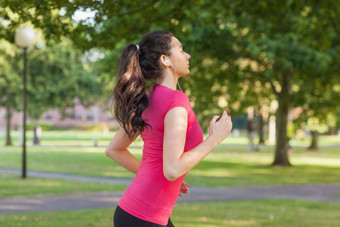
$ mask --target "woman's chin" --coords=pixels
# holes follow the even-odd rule
[[[190,74],[190,70],[188,68],[187,72],[182,76],[186,76]]]

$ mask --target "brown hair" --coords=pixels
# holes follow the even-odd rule
[[[159,60],[161,55],[165,55],[170,56],[171,40],[173,34],[168,31],[154,31],[145,35],[139,43],[139,51],[136,45],[130,44],[123,49],[120,61],[117,82],[113,90],[114,112],[117,120],[132,141],[135,134],[138,132],[142,133],[145,127],[152,127],[142,119],[142,113],[147,109],[149,102],[146,92],[147,86],[146,80],[150,80],[155,84],[161,80],[162,80],[162,73],[163,69]]]

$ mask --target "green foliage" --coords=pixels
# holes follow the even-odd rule
[[[97,133],[104,130],[116,131],[121,127],[118,125],[111,125],[109,126],[104,123],[100,124],[94,123],[83,123],[79,125],[58,125],[58,124],[51,126],[50,130],[61,131],[67,130],[70,131],[74,130],[85,131],[90,131],[97,132]]]
[[[50,108],[57,108],[65,112],[65,107],[70,107],[74,105],[74,98],[77,97],[82,101],[85,106],[97,102],[98,97],[102,91],[102,85],[100,79],[96,74],[92,74],[88,67],[89,62],[80,51],[75,48],[69,40],[64,39],[62,42],[58,43],[51,41],[44,46],[35,49],[28,54],[27,87],[27,99],[29,116],[33,118],[38,119],[43,112]],[[3,40],[0,41],[5,44],[0,50],[0,57],[7,59],[0,63],[1,72],[0,87],[1,94],[0,105],[5,106],[8,104],[12,109],[21,110],[22,82],[21,76],[22,72],[22,60],[18,50],[15,46]]]
[[[39,126],[41,127],[42,131],[48,131],[53,129],[53,125],[49,123],[43,123],[39,122]],[[26,129],[28,131],[32,131],[37,124],[36,122],[31,122],[27,124]]]
[[[33,25],[38,33],[42,30],[43,36],[47,39],[46,48],[44,41],[38,37],[38,43],[33,52],[29,51],[28,58],[28,112],[30,117],[37,118],[48,108],[59,108],[64,112],[65,108],[74,105],[73,98],[78,97],[86,106],[95,102],[98,96],[102,91],[100,81],[96,75],[90,73],[88,66],[88,60],[84,58],[83,53],[76,49],[68,39],[62,38],[69,34],[74,27],[71,19],[71,15],[62,13],[62,7],[71,7],[73,4],[66,1],[5,1],[1,1],[0,10],[0,38],[1,36],[0,58],[5,60],[0,62],[1,75],[0,80],[0,105],[8,107],[9,111],[21,109],[22,84],[21,74],[23,70],[21,66],[22,59],[16,46],[10,43],[14,43],[14,33],[17,28],[23,25]],[[52,40],[60,41],[58,43]]]
[[[71,19],[71,15],[67,14],[61,15],[60,10],[64,7],[72,7],[74,3],[64,0],[59,1],[47,0],[49,1],[41,0],[29,0],[25,1],[15,0],[2,0],[0,7],[0,36],[12,43],[14,43],[14,33],[17,28],[28,22],[30,22],[34,27],[43,31],[44,37],[48,40],[52,39],[59,40],[61,36],[69,35],[74,28],[73,23]]]
[[[86,69],[87,65],[87,61],[79,50],[75,49],[71,42],[67,40],[64,40],[60,43],[48,42],[46,48],[41,48],[33,51],[29,57],[30,60],[29,67],[28,94],[29,105],[28,110],[30,116],[38,119],[43,112],[50,108],[57,108],[65,111],[65,107],[70,107],[74,105],[74,98],[76,97],[84,101],[85,106],[95,102],[99,94],[101,94],[101,86],[96,75],[92,74]]]
[[[264,106],[269,106],[272,100],[278,99],[279,103],[278,119],[279,117],[278,131],[283,133],[278,138],[278,144],[285,144],[287,123],[285,119],[289,108],[300,106],[304,108],[300,121],[305,123],[309,117],[316,117],[321,121],[327,118],[329,113],[339,114],[339,107],[334,101],[340,97],[339,81],[340,41],[340,27],[339,23],[340,5],[338,0],[320,1],[258,1],[254,0],[224,1],[188,0],[162,1],[152,0],[142,1],[130,0],[117,2],[113,1],[44,1],[45,5],[38,1],[2,1],[0,12],[2,20],[0,32],[1,36],[12,42],[13,32],[21,23],[29,21],[37,28],[42,28],[45,38],[59,40],[64,36],[68,37],[79,47],[85,50],[94,50],[104,54],[104,58],[89,64],[90,71],[97,76],[97,82],[105,84],[105,91],[110,91],[117,69],[116,65],[122,46],[131,42],[136,44],[147,31],[158,29],[171,30],[182,41],[185,50],[191,54],[191,75],[179,81],[190,98],[203,129],[207,127],[213,114],[220,114],[225,107],[233,114],[243,114],[248,106],[253,106],[258,110]],[[75,22],[73,15],[81,9],[94,12],[94,17]],[[52,94],[58,97],[65,97],[65,93],[72,86],[65,81],[65,88],[57,92],[50,88]],[[82,84],[86,82],[75,79],[69,82]],[[49,79],[58,85],[58,76]],[[64,70],[55,68],[57,74]],[[71,67],[64,71],[73,72]],[[59,99],[58,105],[63,102]],[[5,25],[4,21],[10,22]],[[102,99],[107,99],[107,95]]]
[[[18,59],[18,56],[16,56],[18,49],[5,40],[1,39],[0,42],[0,101],[0,106],[11,106],[9,107],[17,110],[21,108],[19,104],[22,87],[20,70],[16,67],[16,63]]]

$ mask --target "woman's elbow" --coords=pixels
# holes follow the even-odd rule
[[[109,149],[106,149],[105,151],[105,155],[109,157],[111,156],[109,155],[111,155],[113,151]]]
[[[167,169],[163,169],[163,172],[164,176],[167,180],[172,182],[178,179],[179,177],[177,173],[174,169],[169,169],[169,168]]]

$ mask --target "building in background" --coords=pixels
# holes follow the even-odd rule
[[[63,117],[60,111],[56,109],[50,109],[42,114],[39,120],[40,123],[50,124],[52,125],[78,128],[82,125],[86,125],[105,124],[108,128],[117,127],[118,123],[113,116],[110,109],[107,105],[99,106],[93,106],[85,107],[80,103],[79,99],[75,98],[74,101],[75,105],[66,109],[66,115],[67,116]],[[20,125],[22,121],[22,113],[14,111],[13,113],[12,111],[11,126],[12,129],[17,129]],[[0,131],[5,131],[6,125],[6,109],[1,107],[0,108]],[[28,123],[32,122],[32,120],[28,115]]]

